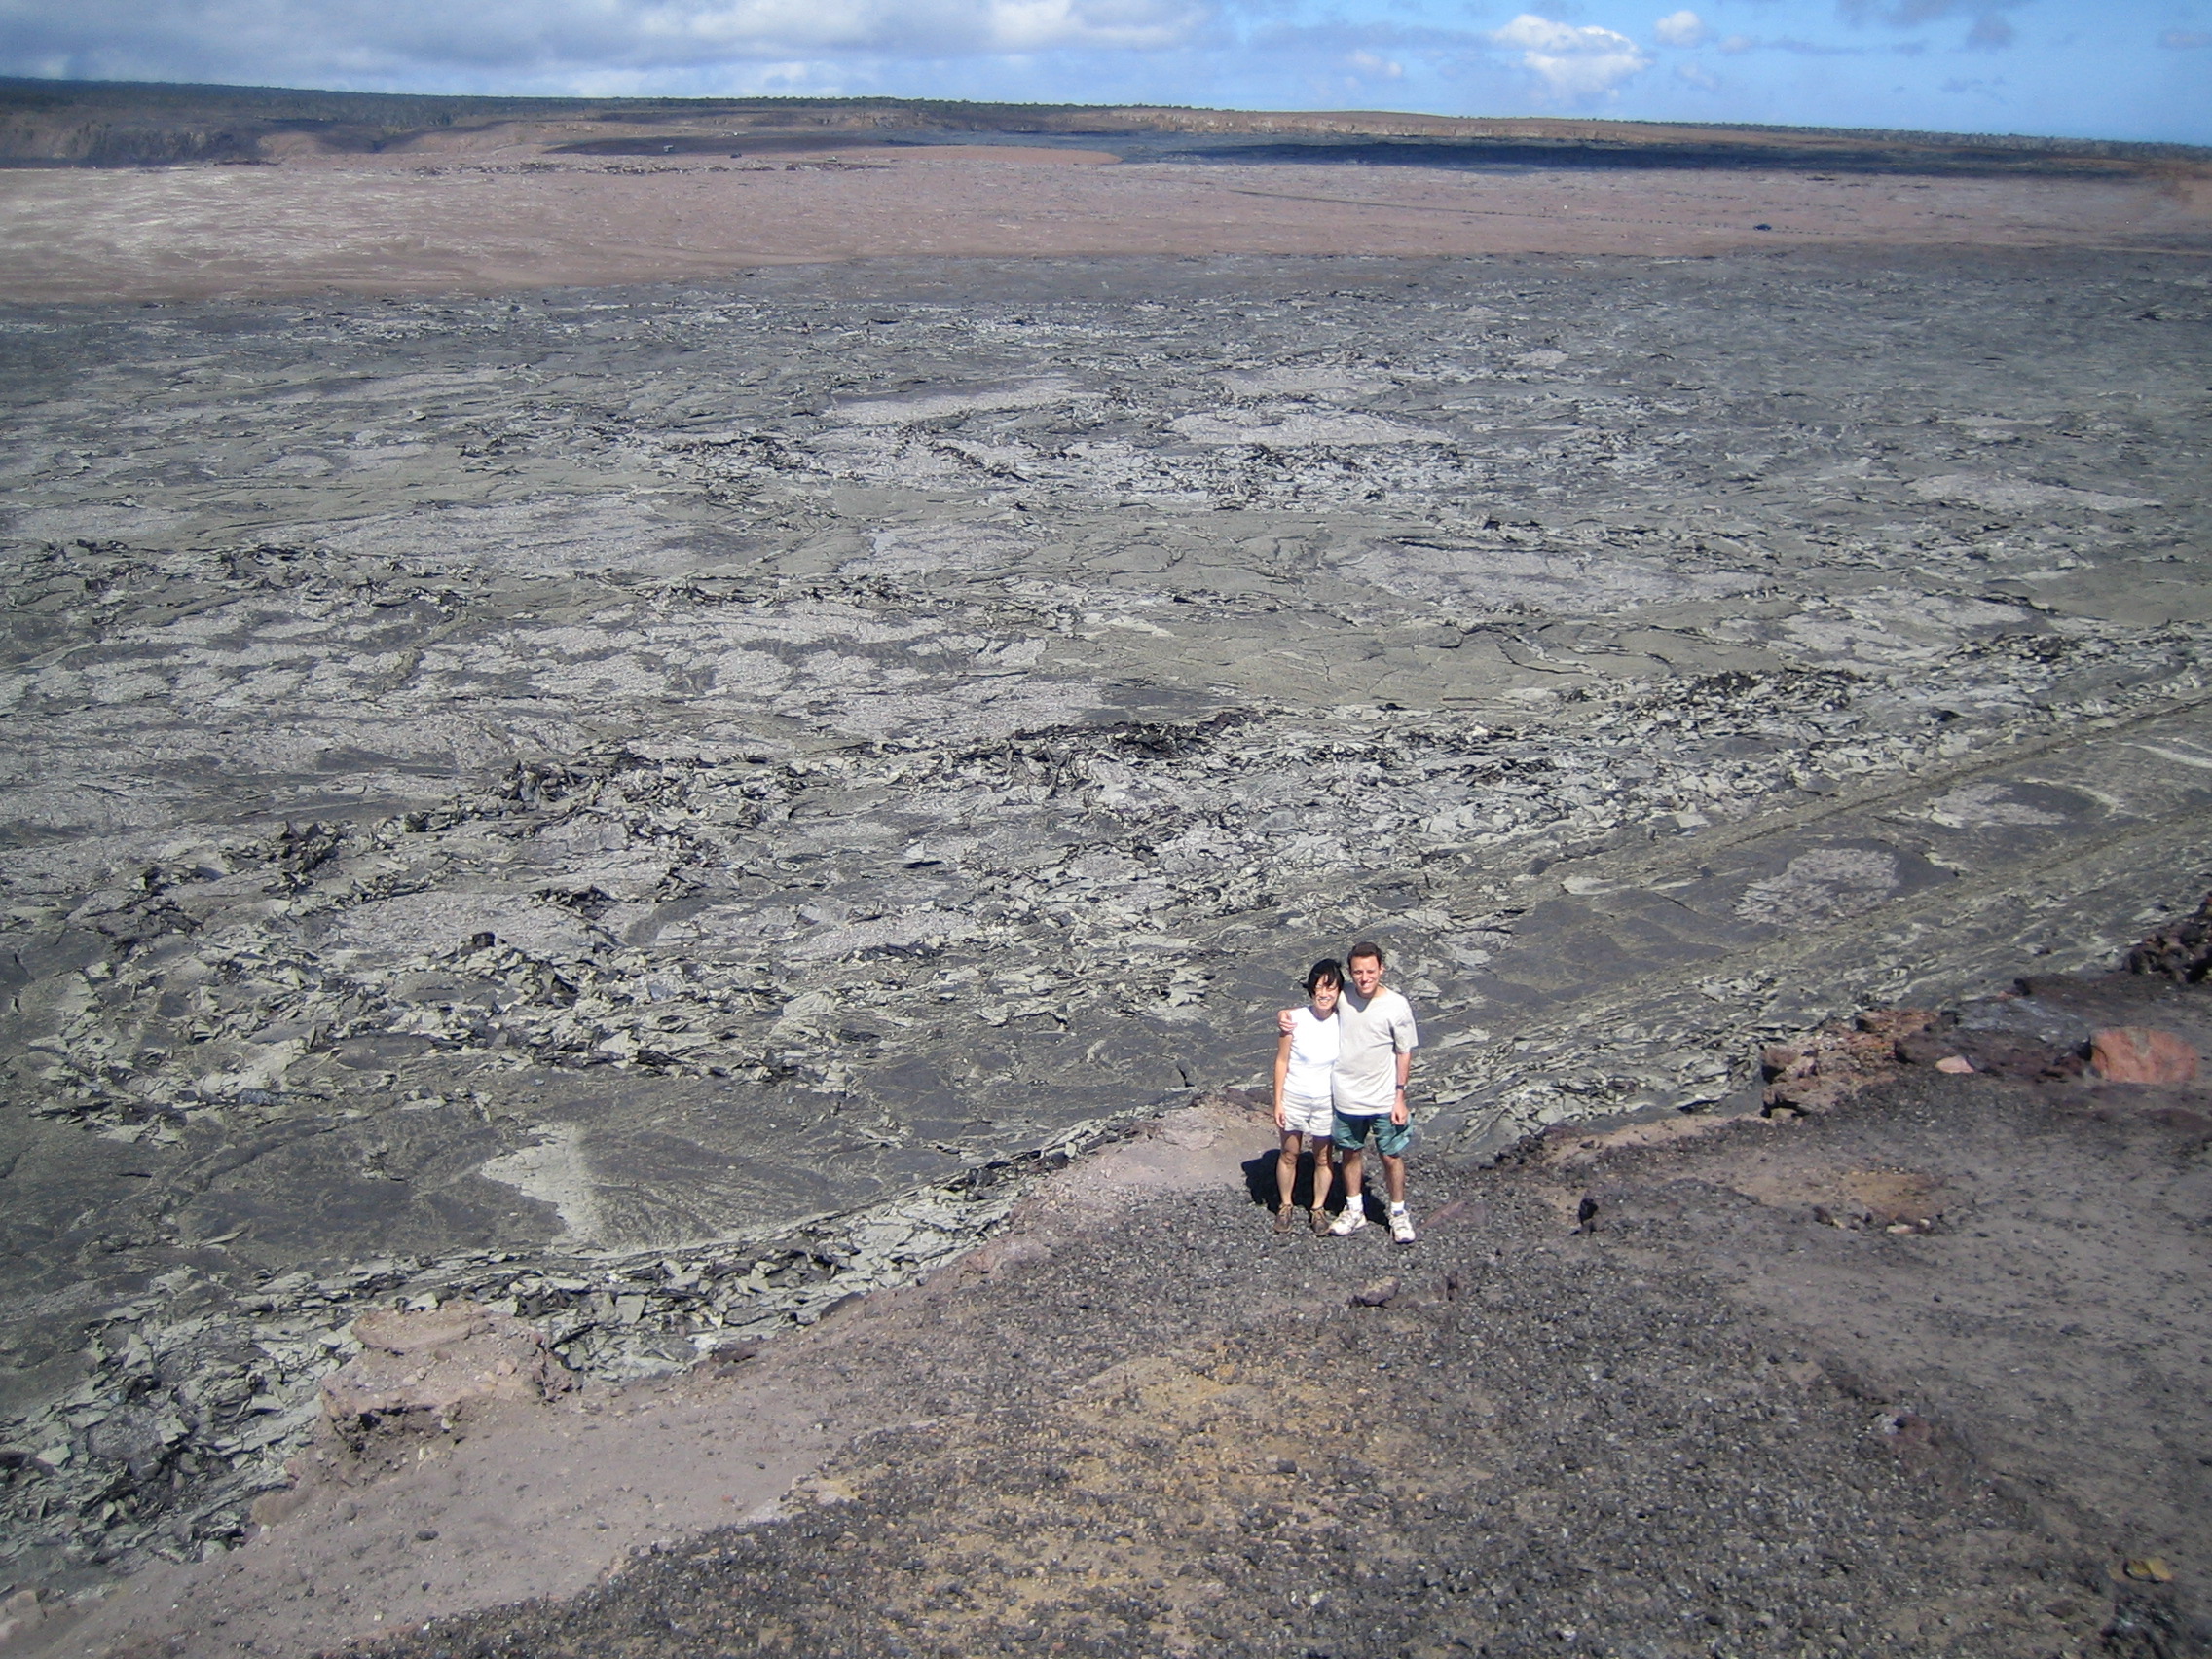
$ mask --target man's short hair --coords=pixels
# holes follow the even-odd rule
[[[1371,941],[1363,940],[1353,945],[1347,954],[1347,963],[1354,962],[1363,958],[1371,959],[1381,966],[1384,960],[1383,953],[1379,945]]]

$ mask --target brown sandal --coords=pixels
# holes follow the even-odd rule
[[[1331,1219],[1324,1207],[1314,1206],[1310,1212],[1312,1232],[1317,1235],[1327,1235],[1331,1226]]]
[[[1292,1231],[1294,1220],[1294,1206],[1286,1204],[1279,1208],[1275,1214],[1274,1229],[1275,1233],[1287,1233]]]

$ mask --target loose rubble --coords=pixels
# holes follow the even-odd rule
[[[2182,983],[2200,983],[2212,969],[2212,894],[2208,894],[2194,914],[2152,935],[2129,952],[2128,967],[2132,973],[2159,973]]]
[[[1764,1088],[1759,1098],[1762,1111],[1796,1115],[1828,1109],[1869,1086],[1891,1080],[1900,1067],[1929,1066],[1953,1075],[1986,1075],[2032,1083],[2083,1077],[2105,1083],[2152,1086],[2193,1083],[2200,1070],[2197,1051],[2187,1039],[2169,1030],[2135,1024],[2090,1028],[2068,1007],[2108,1008],[2138,1000],[2147,976],[2160,976],[2160,935],[2127,951],[2124,972],[2077,983],[2028,978],[1994,999],[1973,999],[1955,1010],[1895,1009],[1865,1011],[1849,1022],[1831,1022],[1788,1044],[1769,1046],[1761,1056]]]

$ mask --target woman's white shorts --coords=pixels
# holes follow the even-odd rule
[[[1286,1092],[1284,1096],[1284,1120],[1286,1132],[1298,1132],[1315,1142],[1328,1140],[1333,1134],[1333,1102],[1327,1097],[1314,1097]]]

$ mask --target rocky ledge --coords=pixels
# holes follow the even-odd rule
[[[2200,1083],[2123,1083],[2062,1067],[2028,1077],[1939,1062],[1993,1046],[1972,1030],[1928,1061],[1899,1038],[1857,1093],[1693,1125],[1562,1128],[1524,1144],[1491,1170],[1420,1170],[1424,1236],[1401,1253],[1379,1237],[1276,1237],[1243,1188],[1138,1202],[954,1295],[935,1285],[866,1309],[832,1352],[877,1419],[775,1523],[666,1546],[578,1601],[478,1613],[378,1647],[400,1656],[813,1653],[1681,1654],[1704,1653],[2180,1654],[2212,1650],[2205,1464],[2212,1439],[2200,1370],[2212,1355],[2204,1231],[2212,1095]],[[2012,1004],[2131,1016],[2192,1051],[2212,1037],[2212,1003],[2200,989],[2140,979],[2035,981]],[[1258,1125],[1236,1137],[1255,1189],[1270,1179]]]
[[[2140,972],[2027,978],[2009,995],[1934,1010],[1874,1010],[1770,1053],[1763,1099],[1743,1108],[1553,1126],[1492,1156],[1416,1161],[1419,1243],[1274,1234],[1269,1125],[1245,1099],[1212,1094],[1032,1188],[994,1245],[907,1287],[850,1302],[806,1333],[668,1382],[569,1392],[510,1415],[362,1428],[244,1548],[56,1629],[55,1650],[199,1656],[303,1651],[374,1630],[395,1659],[721,1653],[1484,1654],[2185,1655],[2212,1651],[2204,1366],[2212,1357],[2203,1218],[2212,1173],[2212,1088],[2196,1076],[2129,1081],[2122,1051],[2195,1057],[2212,1046],[2202,954],[2212,903],[2134,953]],[[504,1500],[560,1554],[561,1528],[614,1528],[608,1572],[581,1594],[449,1615],[529,1586]],[[501,1318],[387,1315],[369,1332],[385,1355],[514,1334]],[[782,1490],[735,1528],[672,1519],[687,1490],[754,1505],[769,1478]],[[810,1451],[768,1470],[767,1443],[798,1426]]]

